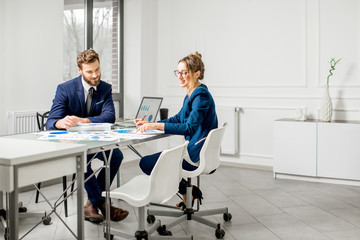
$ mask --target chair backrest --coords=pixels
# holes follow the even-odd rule
[[[153,203],[162,203],[166,202],[174,196],[178,191],[179,183],[182,177],[182,163],[184,154],[188,144],[188,140],[180,146],[175,147],[171,149],[164,150],[161,154],[150,175],[150,191],[152,196],[150,201]]]
[[[221,144],[227,124],[228,123],[224,123],[223,127],[217,128],[210,131],[208,135],[200,152],[199,161],[199,165],[196,170],[192,171],[183,170],[183,177],[195,177],[201,174],[208,174],[214,170],[217,169],[220,164],[219,158],[220,154]]]
[[[42,114],[38,112],[36,113],[38,129],[40,131],[44,131],[46,126],[46,121],[50,112],[48,111],[47,111]]]
[[[204,164],[204,168],[202,172],[202,173],[207,174],[218,168],[220,164],[219,158],[220,156],[221,145],[227,123],[225,123],[224,126],[210,131],[200,152],[200,164],[198,165]]]

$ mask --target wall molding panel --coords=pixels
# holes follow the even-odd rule
[[[194,15],[186,11],[183,2],[158,0],[157,53],[156,57],[157,79],[157,95],[164,97],[164,106],[169,105],[174,113],[181,104],[186,93],[180,86],[172,71],[177,68],[177,61],[191,52],[198,51],[202,54],[205,65],[205,77],[204,82],[209,88],[218,106],[238,106],[242,108],[239,124],[240,133],[240,157],[225,159],[232,164],[242,164],[272,166],[272,121],[281,118],[294,118],[298,109],[304,110],[308,119],[318,118],[318,114],[330,65],[330,57],[342,58],[330,79],[330,95],[334,106],[333,119],[360,120],[360,60],[360,1],[356,0],[258,0],[254,1],[244,0],[197,0],[189,1],[190,6],[202,15]],[[181,30],[186,26],[186,31]],[[195,28],[193,22],[197,22]]]

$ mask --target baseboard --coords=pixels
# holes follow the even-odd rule
[[[220,155],[220,164],[226,166],[232,166],[237,167],[254,169],[267,170],[273,170],[273,158],[268,156],[254,155],[245,154],[241,154],[237,156],[225,155]]]
[[[242,163],[231,161],[221,160],[220,163],[220,165],[225,166],[229,166],[243,168],[254,169],[263,170],[267,170],[272,171],[273,169],[273,167],[272,166],[260,165],[244,163]]]
[[[332,178],[316,177],[304,176],[298,175],[294,175],[278,173],[274,173],[274,178],[277,179],[283,179],[296,180],[305,181],[322,183],[339,184],[343,185],[360,186],[360,181],[356,180],[338,179]]]

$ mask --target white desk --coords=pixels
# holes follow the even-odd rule
[[[109,156],[111,156],[113,149],[119,148],[125,146],[131,147],[131,145],[135,144],[149,141],[169,136],[165,134],[158,134],[160,135],[150,136],[148,138],[140,139],[120,139],[113,141],[72,141],[73,143],[82,144],[86,145],[86,154],[98,153],[103,154],[105,160],[105,164],[106,172],[105,170],[107,195],[106,200],[106,222],[105,227],[106,239],[110,240],[109,228],[110,230],[110,199],[109,195],[110,183],[110,173],[109,162],[105,154],[105,151],[110,150]],[[59,145],[66,144],[56,141],[52,141],[36,140],[41,136],[33,133],[29,133],[25,134],[20,134],[7,136],[6,139],[26,140],[39,143],[41,145],[47,143],[56,143]],[[80,215],[82,217],[81,221],[83,221],[83,209],[81,202],[81,208],[78,204],[78,222]],[[77,177],[81,180],[81,188],[78,180],[78,189],[83,189],[83,185],[84,179]],[[62,174],[57,177],[59,177],[67,174]],[[64,167],[67,164],[62,163]],[[81,213],[80,214],[79,209],[81,209]],[[73,172],[69,173],[72,174]],[[78,199],[79,201],[79,194]],[[118,128],[121,129],[121,127]]]
[[[26,140],[14,138],[0,137],[0,190],[10,193],[9,210],[9,237],[11,239],[18,239],[18,211],[17,207],[18,199],[18,188],[40,182],[64,176],[75,172],[80,175],[84,173],[84,168],[86,160],[86,145],[53,142]],[[77,208],[78,239],[84,239],[83,207],[83,178],[79,178],[77,184],[78,188],[77,201]]]

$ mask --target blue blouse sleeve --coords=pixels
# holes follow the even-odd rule
[[[178,123],[168,121],[172,124],[165,124],[165,134],[175,134],[179,135],[190,136],[194,135],[196,131],[201,124],[204,120],[210,105],[210,96],[205,93],[201,93],[195,96],[190,106],[184,105],[181,111],[190,111],[189,117],[186,119],[181,119],[181,115],[180,117],[178,113],[177,119],[180,120]]]

